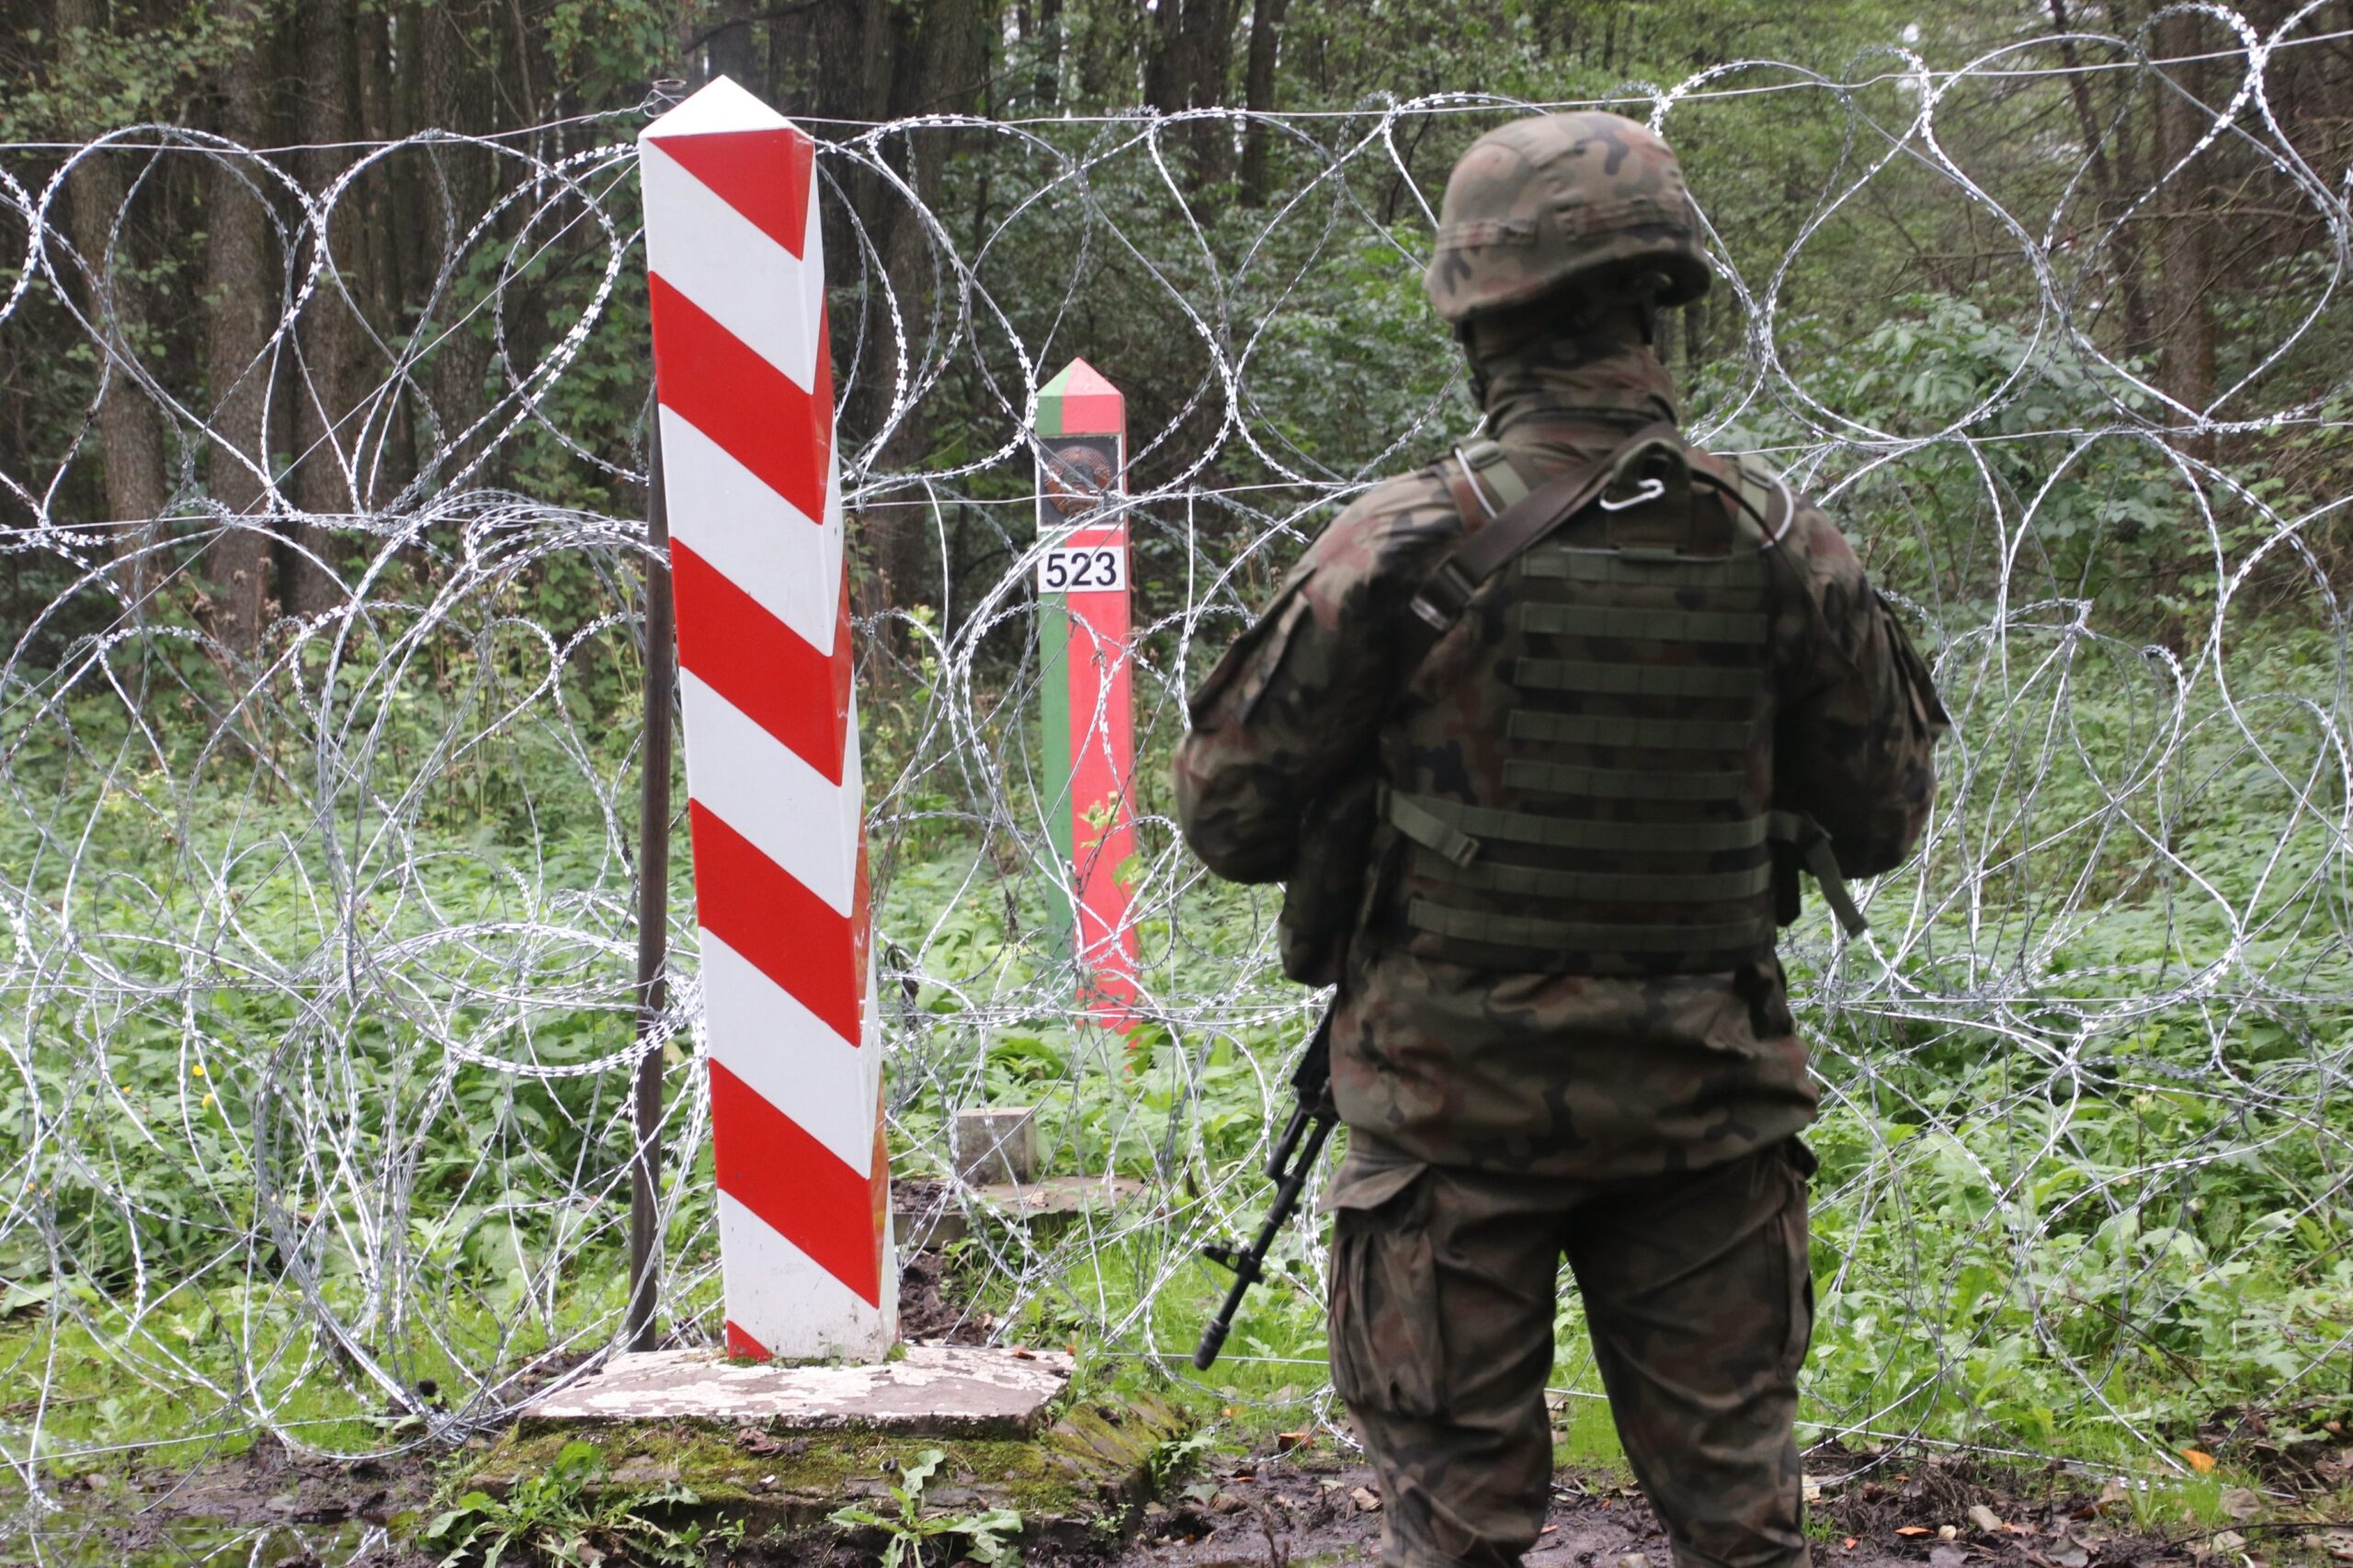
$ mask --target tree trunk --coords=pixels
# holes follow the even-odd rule
[[[1225,104],[1232,57],[1232,36],[1235,0],[1159,0],[1145,72],[1145,97],[1156,109],[1171,114]],[[1220,119],[1204,119],[1188,123],[1176,140],[1190,154],[1192,190],[1221,183],[1232,169],[1230,128]]]
[[[2162,296],[2159,381],[2166,393],[2193,411],[2203,412],[2216,392],[2216,340],[2207,294],[2211,282],[2209,260],[2211,183],[2202,167],[2211,152],[2173,177],[2164,199],[2173,217],[2160,225],[2158,257]],[[2201,108],[2206,72],[2203,62],[2191,62],[2161,68],[2170,80],[2154,83],[2160,175],[2170,170],[2195,147],[2211,119]],[[2188,56],[2200,50],[2194,16],[2169,17],[2155,28],[2155,47],[2161,58]],[[2184,449],[2202,458],[2211,457],[2211,438],[2200,434],[2184,442]]]
[[[1035,84],[1035,99],[1041,108],[1052,107],[1058,100],[1063,42],[1063,0],[1039,0],[1036,20],[1036,35],[1040,50]]]
[[[87,285],[85,307],[106,348],[105,384],[97,413],[111,551],[120,562],[117,579],[135,609],[143,607],[162,575],[153,553],[167,496],[162,429],[155,404],[136,383],[128,368],[140,355],[148,306],[131,269],[126,204],[129,198],[119,153],[101,153],[86,159],[76,171],[66,194],[67,222]],[[78,36],[95,37],[105,25],[98,0],[57,0],[54,16],[62,70],[70,69]]]
[[[433,155],[438,178],[430,179],[431,251],[421,279],[450,274],[426,330],[435,341],[427,378],[438,429],[425,468],[451,473],[470,457],[459,439],[485,411],[484,380],[491,350],[470,311],[475,302],[465,281],[467,257],[440,248],[460,244],[489,207],[493,191],[489,154],[472,146],[446,144]],[[492,19],[487,0],[438,0],[426,8],[423,28],[423,100],[428,127],[467,134],[488,129],[487,107],[495,89],[494,74],[478,59],[465,34],[486,35]],[[474,246],[497,246],[502,241],[494,231],[475,236]]]
[[[206,214],[206,350],[210,437],[207,476],[212,500],[231,517],[249,519],[247,526],[229,528],[211,546],[208,574],[217,588],[210,619],[214,634],[229,648],[244,653],[256,647],[271,610],[269,574],[273,539],[266,524],[268,461],[266,418],[269,368],[263,360],[271,332],[278,278],[270,266],[267,219],[256,192],[247,187],[253,167],[242,160],[222,156],[212,168]],[[231,0],[222,15],[244,32],[250,42],[229,51],[219,80],[221,133],[245,146],[256,144],[265,121],[267,29],[258,0]]]
[[[759,24],[754,19],[757,11],[766,7],[750,0],[722,0],[706,31],[706,57],[711,76],[724,75],[755,93],[765,85],[767,74],[759,48]]]
[[[1255,0],[1245,70],[1245,107],[1254,117],[1269,113],[1274,109],[1280,35],[1290,0]],[[1269,128],[1254,119],[1245,131],[1240,177],[1242,202],[1250,207],[1264,206],[1267,197],[1269,176]]]
[[[366,231],[359,212],[346,212],[341,202],[323,214],[324,232],[312,237],[325,253],[325,268],[315,280],[301,318],[301,379],[295,391],[295,494],[304,514],[295,550],[290,552],[290,604],[299,614],[316,615],[341,603],[340,546],[325,517],[358,508],[344,463],[356,456],[357,346],[360,334],[345,290],[358,298],[365,292],[356,259]],[[355,139],[353,105],[359,96],[353,0],[307,0],[297,15],[302,68],[300,108],[301,172],[315,200],[351,163],[351,153],[340,145]],[[315,257],[304,255],[297,262],[306,271]]]
[[[2063,0],[2048,0],[2054,27],[2063,36],[2058,51],[2067,76],[2074,111],[2086,152],[2101,226],[2115,223],[2135,193],[2125,193],[2120,187],[2115,167],[2106,152],[2106,137],[2094,105],[2091,85],[2075,41],[2063,36],[2075,30]],[[2124,320],[2122,349],[2129,354],[2150,339],[2150,314],[2143,279],[2143,267],[2136,225],[2128,222],[2118,224],[2107,248],[2108,269],[2118,289]],[[2129,136],[2129,125],[2119,126]]]

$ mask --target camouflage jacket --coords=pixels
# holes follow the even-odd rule
[[[1713,1165],[1790,1135],[1813,1119],[1817,1097],[1775,961],[1744,973],[1627,977],[1500,972],[1422,957],[1369,929],[1349,946],[1333,1035],[1333,1091],[1353,1140],[1345,1184],[1376,1165],[1416,1162],[1575,1179],[1610,1179]],[[1443,479],[1427,470],[1377,484],[1331,522],[1197,695],[1175,768],[1186,839],[1217,875],[1256,884],[1289,878],[1307,804],[1351,776],[1402,772],[1392,713],[1403,682],[1394,633],[1419,583],[1461,529]],[[1876,875],[1902,862],[1923,827],[1934,793],[1933,744],[1945,722],[1920,662],[1846,540],[1821,510],[1802,501],[1779,548],[1805,599],[1775,614],[1769,666],[1777,692],[1774,803],[1815,817],[1848,876]],[[1490,430],[1529,483],[1612,450],[1632,427],[1672,411],[1665,370],[1645,347],[1556,341],[1486,363]]]

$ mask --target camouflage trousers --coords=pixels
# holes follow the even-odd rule
[[[1553,1364],[1559,1263],[1565,1254],[1583,1300],[1596,1358],[1625,1452],[1672,1541],[1678,1568],[1774,1568],[1810,1562],[1802,1528],[1802,1470],[1792,1431],[1796,1381],[1813,1321],[1805,1205],[1813,1156],[1795,1138],[1698,1173],[1603,1183],[1568,1183],[1362,1158],[1373,1145],[1359,1134],[1324,1206],[1337,1209],[1329,1287],[1332,1374],[1382,1483],[1385,1568],[1511,1565],[1539,1539],[1552,1477],[1551,1431],[1543,1389]]]

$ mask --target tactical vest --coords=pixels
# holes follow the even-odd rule
[[[1806,860],[1850,931],[1860,927],[1820,829],[1771,805],[1775,694],[1770,658],[1776,594],[1768,558],[1794,510],[1786,486],[1768,472],[1692,455],[1669,426],[1637,435],[1589,484],[1585,504],[1531,529],[1518,504],[1528,488],[1490,441],[1459,452],[1444,472],[1469,535],[1492,525],[1538,534],[1479,581],[1443,562],[1414,604],[1433,635],[1386,737],[1380,812],[1391,835],[1370,924],[1387,939],[1435,959],[1507,971],[1619,975],[1722,972],[1771,958],[1777,925],[1795,916],[1794,862]]]

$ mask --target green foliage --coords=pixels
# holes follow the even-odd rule
[[[1147,1460],[1146,1475],[1150,1492],[1156,1496],[1164,1496],[1199,1467],[1216,1445],[1216,1430],[1211,1426],[1200,1426],[1184,1436],[1157,1445]]]
[[[439,1568],[498,1568],[502,1562],[585,1568],[617,1559],[657,1568],[704,1568],[710,1544],[730,1544],[741,1535],[740,1524],[711,1533],[692,1523],[673,1528],[647,1517],[647,1510],[695,1506],[699,1498],[676,1483],[640,1490],[603,1485],[606,1461],[594,1444],[577,1441],[566,1445],[547,1470],[520,1477],[503,1500],[482,1491],[467,1491],[429,1521],[418,1537],[418,1545],[445,1552]]]
[[[1003,1506],[964,1514],[925,1509],[925,1491],[945,1459],[944,1451],[930,1448],[905,1465],[887,1489],[899,1506],[895,1513],[880,1513],[861,1504],[846,1505],[829,1515],[830,1522],[846,1528],[866,1528],[882,1531],[885,1540],[881,1568],[924,1568],[924,1549],[934,1540],[951,1541],[960,1545],[961,1556],[993,1567],[1018,1562],[1017,1535],[1022,1525],[1019,1512]]]

